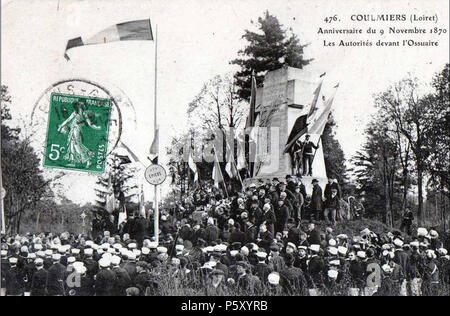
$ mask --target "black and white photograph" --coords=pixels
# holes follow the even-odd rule
[[[166,308],[175,312],[273,312],[280,309],[276,299],[283,297],[283,306],[299,296],[450,296],[450,111],[449,0],[43,0],[1,0],[1,213],[1,296],[130,296],[173,297]]]

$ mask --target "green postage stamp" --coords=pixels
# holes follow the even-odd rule
[[[109,126],[111,107],[111,100],[109,99],[81,96],[66,94],[52,93],[49,110],[44,166],[52,168],[56,168],[100,173],[104,172],[107,152]]]

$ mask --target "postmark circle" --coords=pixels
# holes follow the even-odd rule
[[[153,164],[146,168],[144,175],[146,180],[151,184],[153,185],[157,185],[162,184],[165,180],[167,175],[165,170],[162,166],[157,164]]]

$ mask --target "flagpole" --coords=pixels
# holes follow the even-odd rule
[[[154,54],[155,58],[154,63],[155,70],[154,77],[154,130],[156,136],[157,124],[157,35],[158,27],[156,23],[155,28],[155,50]],[[156,243],[159,244],[159,211],[158,198],[157,185],[154,185],[154,208],[155,212],[154,217],[154,238]],[[159,155],[158,151],[157,155]],[[158,150],[159,151],[159,147]]]

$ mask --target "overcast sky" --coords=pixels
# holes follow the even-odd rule
[[[12,113],[16,123],[20,117],[28,123],[33,105],[41,93],[51,84],[61,79],[80,77],[118,87],[130,98],[136,110],[137,125],[123,129],[136,133],[127,135],[125,140],[141,157],[145,157],[152,140],[154,42],[123,42],[72,49],[69,53],[72,61],[68,62],[62,57],[67,40],[79,36],[89,36],[115,23],[151,17],[153,28],[158,27],[158,111],[160,130],[160,148],[166,147],[171,137],[181,131],[186,122],[186,106],[200,90],[203,83],[215,76],[237,70],[229,63],[246,44],[241,38],[245,29],[256,30],[250,21],[255,21],[266,10],[275,15],[285,27],[291,27],[303,43],[311,44],[305,49],[305,57],[315,59],[306,69],[315,77],[326,71],[325,94],[339,81],[340,85],[334,103],[333,110],[338,126],[336,135],[344,150],[346,157],[350,158],[360,147],[364,139],[363,131],[373,111],[372,95],[411,73],[426,82],[448,62],[449,48],[448,36],[412,36],[416,40],[439,39],[439,47],[398,48],[360,47],[323,47],[323,39],[333,40],[332,36],[317,35],[318,27],[365,27],[378,25],[350,22],[350,14],[438,14],[438,24],[423,24],[428,28],[438,26],[448,29],[448,1],[385,1],[338,1],[190,0],[151,1],[109,0],[98,1],[92,0],[2,0],[1,82],[9,86],[14,106]],[[92,188],[94,177],[70,175],[63,181],[68,197],[77,202],[91,201],[94,196]],[[341,19],[340,23],[324,24],[324,18],[336,14]],[[383,23],[386,26],[412,27],[409,22]],[[397,39],[385,35],[384,40]],[[354,39],[367,39],[365,35]]]

